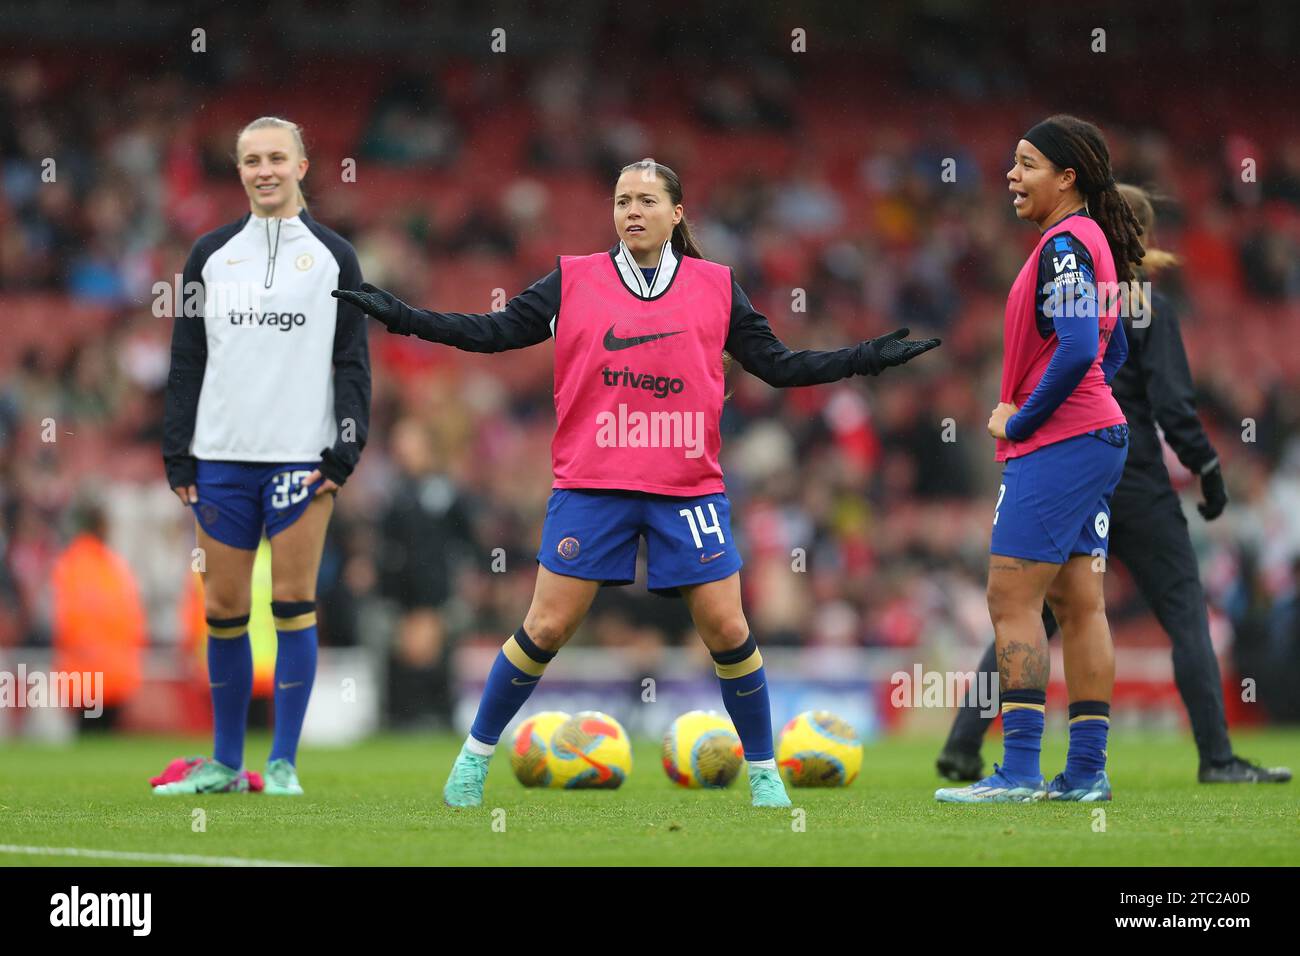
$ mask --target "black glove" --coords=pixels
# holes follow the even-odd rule
[[[1200,479],[1202,494],[1205,500],[1197,505],[1198,510],[1205,520],[1212,521],[1221,515],[1228,502],[1225,484],[1220,465],[1216,459],[1211,468],[1201,474]]]
[[[411,309],[402,301],[388,292],[364,282],[360,286],[361,291],[340,289],[331,290],[331,295],[354,306],[383,323],[391,333],[409,335],[411,326]]]
[[[331,480],[340,487],[344,485],[351,471],[351,465],[341,460],[334,452],[332,448],[324,448],[321,453],[322,461],[317,467],[323,478]]]
[[[192,456],[188,455],[164,456],[165,470],[169,486],[174,489],[180,487],[188,487],[196,484],[197,477],[197,460]]]
[[[910,332],[909,328],[903,328],[888,334],[860,344],[855,371],[858,375],[878,375],[885,368],[904,364],[919,355],[941,345],[941,340],[936,338],[912,341],[904,341]]]

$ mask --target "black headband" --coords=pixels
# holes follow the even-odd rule
[[[1072,168],[1076,170],[1082,192],[1091,195],[1101,192],[1116,185],[1115,179],[1111,176],[1103,183],[1095,184],[1085,180],[1077,159],[1071,151],[1068,145],[1064,128],[1054,121],[1044,120],[1033,127],[1021,137],[1032,144],[1050,161],[1060,169]]]

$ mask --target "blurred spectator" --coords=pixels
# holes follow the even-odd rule
[[[389,711],[394,726],[449,725],[453,705],[448,664],[450,645],[443,608],[452,593],[454,569],[472,551],[473,541],[468,505],[458,487],[440,470],[432,436],[419,421],[409,417],[398,422],[392,430],[392,453],[397,470],[395,494],[380,521],[377,554],[379,593],[395,602],[399,614],[390,662]]]
[[[1286,589],[1279,597],[1270,622],[1266,661],[1268,667],[1260,673],[1267,673],[1270,693],[1266,700],[1271,719],[1300,724],[1300,697],[1295,693],[1300,684],[1300,554],[1292,562],[1290,580]]]
[[[1300,298],[1300,244],[1271,223],[1250,232],[1240,247],[1242,269],[1250,290],[1262,298],[1271,301]]]
[[[407,73],[395,78],[377,99],[368,128],[362,138],[360,154],[364,158],[398,166],[442,167],[452,162],[459,148],[459,136],[454,120],[446,109],[438,89],[436,76]]]
[[[103,714],[99,719],[80,726],[102,730],[113,730],[124,707],[141,683],[141,655],[147,641],[144,610],[131,568],[106,545],[106,520],[104,510],[96,501],[85,500],[73,512],[77,533],[52,567],[54,669],[60,673],[103,674]]]
[[[1265,199],[1274,199],[1286,202],[1300,208],[1300,137],[1293,137],[1287,141],[1276,161],[1265,174],[1262,191]]]

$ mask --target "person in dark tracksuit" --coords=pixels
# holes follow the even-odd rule
[[[1128,360],[1115,374],[1110,386],[1130,425],[1130,448],[1122,478],[1111,499],[1110,553],[1120,559],[1171,640],[1175,681],[1188,713],[1200,759],[1199,782],[1289,782],[1290,769],[1260,767],[1232,753],[1222,697],[1220,672],[1210,638],[1206,602],[1186,521],[1163,460],[1157,424],[1182,464],[1199,478],[1204,499],[1197,508],[1206,521],[1219,517],[1228,501],[1219,459],[1196,415],[1192,379],[1172,302],[1155,292],[1137,326],[1131,314],[1123,317],[1129,348]],[[951,780],[978,780],[982,775],[981,743],[993,717],[983,717],[979,706],[961,706],[936,766],[941,775]],[[1118,186],[1149,238],[1154,224],[1153,206],[1145,192],[1135,186]],[[1149,249],[1143,263],[1143,273],[1178,263],[1176,256]],[[998,677],[993,643],[980,661],[980,671]],[[1058,629],[1046,605],[1043,618],[1049,638]]]

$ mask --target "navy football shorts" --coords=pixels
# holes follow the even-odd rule
[[[994,515],[990,553],[1062,565],[1077,553],[1107,557],[1111,497],[1123,473],[1128,449],[1128,427],[1121,425],[1076,436],[1038,448],[1023,456],[1010,459],[1005,464]]]
[[[198,503],[191,506],[203,530],[217,541],[240,549],[255,550],[259,546],[264,527],[268,539],[293,524],[309,506],[320,480],[309,487],[303,483],[307,476],[319,466],[319,462],[307,462],[274,464],[200,460],[197,464],[197,481]]]
[[[634,580],[639,537],[646,537],[649,590],[667,596],[675,595],[678,587],[725,579],[739,570],[743,564],[731,534],[729,502],[723,493],[692,497],[676,497],[612,490],[554,489],[550,497],[537,561],[554,573],[615,585],[629,584]]]

